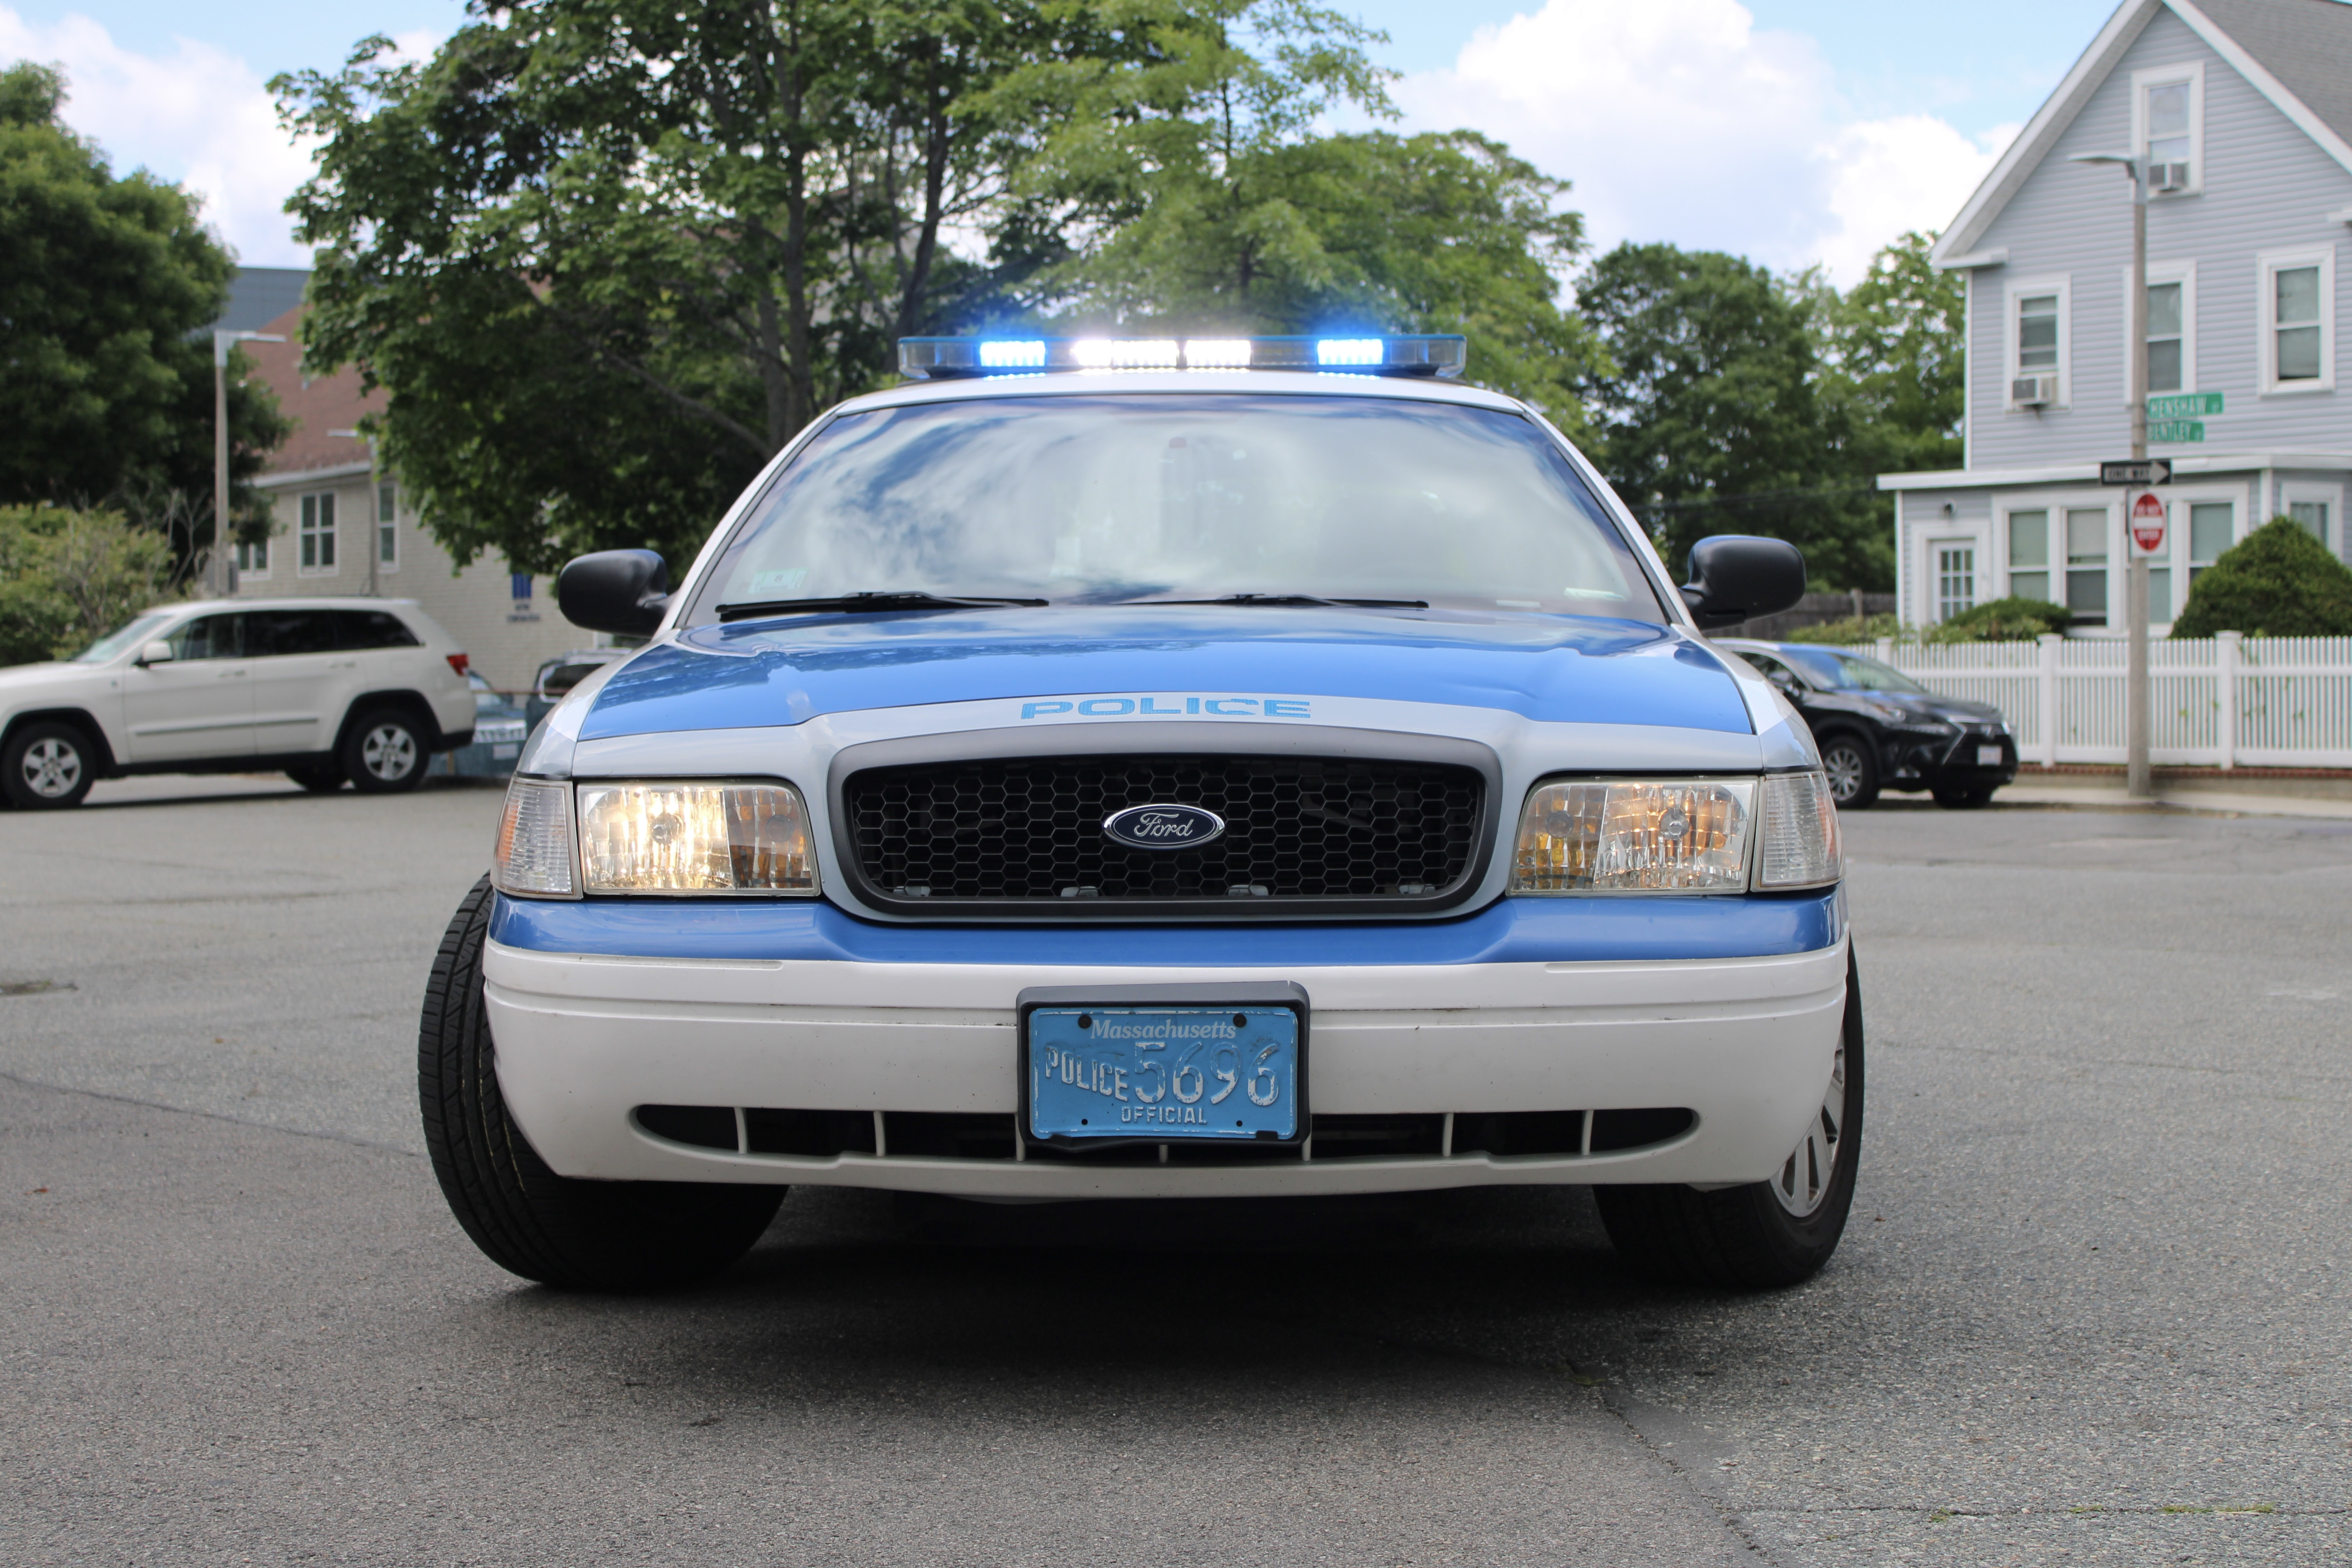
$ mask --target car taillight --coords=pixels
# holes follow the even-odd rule
[[[467,675],[469,668],[469,658],[466,652],[457,652],[446,655],[446,659],[453,671],[461,676]]]

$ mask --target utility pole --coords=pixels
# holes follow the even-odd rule
[[[286,342],[284,336],[250,331],[216,329],[213,331],[215,380],[215,452],[214,542],[206,575],[208,588],[215,597],[227,597],[236,586],[234,553],[229,534],[229,441],[226,374],[231,347],[239,341]]]
[[[2151,721],[2148,635],[2148,561],[2133,542],[2128,500],[2122,544],[2126,557],[2126,625],[2127,648],[2126,721],[2127,795],[2140,800],[2154,796],[2148,751]],[[2131,295],[2123,312],[2128,344],[2132,461],[2141,464],[2147,459],[2147,366],[2146,314],[2147,292],[2147,229],[2148,194],[2147,159],[2132,154],[2082,154],[2074,162],[2120,164],[2132,181],[2133,223]]]

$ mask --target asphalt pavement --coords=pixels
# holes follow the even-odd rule
[[[2352,1559],[2352,1224],[2345,1201],[2352,1086],[2352,823],[2098,811],[1883,809],[1847,819],[1873,1092],[1856,1219],[1836,1260],[1811,1284],[1776,1295],[1659,1291],[1625,1277],[1576,1188],[1273,1205],[990,1206],[798,1191],[752,1258],[712,1288],[653,1300],[565,1295],[521,1284],[482,1260],[446,1216],[420,1150],[412,1094],[414,1014],[441,925],[485,860],[498,792],[441,784],[404,798],[306,797],[259,779],[110,784],[81,812],[0,818],[0,1563],[2338,1563]]]

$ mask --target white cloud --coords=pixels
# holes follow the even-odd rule
[[[1822,261],[1842,284],[1858,279],[1874,250],[1906,230],[1946,226],[1995,157],[1944,121],[1926,113],[1863,121],[1845,117],[1832,72],[1810,37],[1755,28],[1753,16],[1735,0],[1549,0],[1540,10],[1476,32],[1451,68],[1411,75],[1397,85],[1396,99],[1414,127],[1471,127],[1502,139],[1542,169],[1575,182],[1571,203],[1586,214],[1592,239],[1602,249],[1626,239],[1727,250],[1784,270]]]
[[[62,65],[69,83],[64,121],[104,148],[118,173],[142,166],[204,196],[205,218],[249,265],[307,266],[310,251],[294,241],[283,204],[310,172],[309,159],[279,126],[262,78],[238,58],[182,37],[168,56],[148,56],[119,47],[100,24],[74,14],[47,25],[32,23],[0,6],[0,61],[30,60]]]

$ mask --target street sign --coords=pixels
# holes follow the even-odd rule
[[[2100,466],[2100,484],[2114,486],[2139,486],[2168,484],[2172,472],[2171,462],[2164,459],[2139,459],[2137,460],[2103,461]]]
[[[2147,401],[2147,415],[2152,421],[2189,420],[2224,413],[2224,395],[2219,392],[2209,392],[2150,396]]]
[[[2175,419],[2153,421],[2149,424],[2147,439],[2152,443],[2173,444],[2201,443],[2205,438],[2205,426],[2201,421]]]
[[[2126,527],[2136,554],[2155,555],[2162,551],[2166,536],[2167,509],[2164,500],[2152,490],[2141,490],[2132,500]]]

